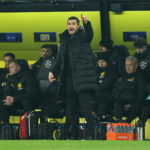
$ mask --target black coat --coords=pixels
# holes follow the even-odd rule
[[[7,78],[9,73],[9,69],[5,68],[0,68],[0,88],[4,87],[3,86],[2,84],[3,82],[7,82]]]
[[[97,68],[97,81],[99,90],[98,93],[98,101],[103,101],[104,99],[104,101],[108,100],[112,100],[111,95],[112,90],[113,90],[114,83],[116,82],[118,75],[114,68],[112,66],[108,66],[105,68]]]
[[[143,75],[146,82],[150,82],[150,47],[149,45],[145,52],[141,54],[135,53],[134,55],[138,60],[139,63],[138,72],[141,73],[142,77]]]
[[[112,92],[112,97],[113,97],[115,101],[120,101],[120,102],[122,101],[130,103],[133,103],[138,106],[144,103],[145,92],[144,88],[145,84],[144,85],[144,80],[141,75],[137,73],[129,74],[126,73],[124,76],[120,77],[116,83],[115,84],[114,88]]]
[[[61,35],[60,33],[60,46],[58,54],[56,60],[56,62],[52,68],[52,71],[51,71],[54,75],[55,76],[58,74],[60,74],[61,78],[61,87],[64,88],[64,80],[66,76],[65,72],[67,65],[65,62],[66,57],[68,56],[70,57],[66,59],[69,59],[70,63],[70,67],[72,72],[73,84],[74,89],[78,92],[83,91],[93,91],[97,90],[96,75],[96,67],[95,69],[96,60],[95,56],[92,51],[90,47],[90,43],[92,40],[93,36],[93,32],[92,27],[90,22],[86,23],[88,24],[84,24],[84,30],[81,28],[73,35],[71,37],[66,29]],[[68,54],[67,56],[67,52],[68,50]]]
[[[127,47],[126,47],[123,45],[116,45],[115,47],[114,45],[110,51],[110,61],[113,65],[119,75],[120,76],[124,74],[125,72],[125,58],[129,56],[129,53]]]
[[[52,65],[54,64],[55,58],[53,55],[52,57],[48,57],[46,58],[40,57],[40,59],[33,64],[31,71],[38,81],[41,80],[48,80],[48,74]]]
[[[14,101],[17,102],[19,102],[23,100],[28,100],[34,102],[39,103],[40,94],[40,90],[37,83],[36,79],[31,75],[31,73],[20,72],[17,74],[8,76],[7,84],[5,89],[4,92],[4,99],[6,96],[10,96],[14,97]]]

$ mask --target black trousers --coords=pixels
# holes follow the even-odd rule
[[[23,100],[19,102],[15,102],[12,106],[4,106],[1,101],[0,110],[0,120],[1,120],[6,123],[9,123],[9,116],[12,115],[22,115],[18,113],[17,110],[23,110],[23,113],[30,111],[34,108],[35,108],[33,102],[32,102],[29,100]]]
[[[90,102],[91,96],[89,91],[85,91],[78,93],[73,89],[73,83],[71,78],[67,78],[66,81],[66,93],[67,99],[66,108],[66,112],[67,122],[66,120],[67,125],[72,126],[72,136],[76,138],[78,138],[79,134],[79,111],[80,107],[82,109],[84,113],[84,117],[86,118],[88,130],[88,135],[94,137],[94,125],[95,127],[94,116],[93,117],[92,112]]]
[[[140,106],[137,107],[136,105],[131,102],[126,101],[122,100],[123,101],[119,100],[121,101],[115,101],[114,104],[114,111],[116,119],[121,120],[122,120],[122,117],[127,117],[126,121],[129,123],[135,118],[140,115],[141,111],[141,110]],[[129,109],[125,110],[124,109],[124,105],[128,105],[126,104],[131,104],[131,107]]]

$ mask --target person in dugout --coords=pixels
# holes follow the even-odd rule
[[[96,71],[96,58],[92,51],[90,47],[90,43],[93,38],[93,32],[92,27],[90,21],[88,21],[86,16],[80,16],[84,26],[84,29],[80,27],[79,20],[77,17],[70,17],[67,22],[67,28],[60,36],[60,45],[56,61],[49,74],[49,78],[50,82],[54,82],[56,80],[56,76],[60,73],[60,79],[61,79],[60,83],[59,93],[62,93],[64,97],[65,95],[67,100],[66,105],[66,111],[67,111],[66,115],[67,119],[66,124],[71,126],[72,132],[70,139],[79,139],[79,107],[83,108],[85,118],[87,119],[88,135],[87,139],[94,139],[94,129],[95,123],[91,108],[90,101],[92,98],[92,94],[97,91],[96,74],[95,69]]]
[[[4,68],[0,68],[0,100],[2,98],[4,89],[6,85],[7,79],[9,72],[9,62],[12,62],[10,61],[15,60],[15,55],[12,53],[8,53],[4,54],[4,63],[5,67]]]
[[[144,78],[147,84],[147,82],[150,82],[150,77],[149,79],[150,75],[150,45],[148,45],[146,40],[143,38],[139,38],[134,41],[134,46],[136,50],[135,54],[134,55],[137,59],[139,63],[138,70],[144,77]]]
[[[130,123],[133,119],[139,115],[140,115],[141,110],[144,103],[145,93],[144,86],[145,86],[143,77],[137,71],[138,66],[138,62],[136,58],[133,56],[128,56],[125,61],[126,73],[118,79],[114,86],[112,93],[112,97],[114,101],[114,111],[116,119],[116,122],[122,122],[122,117],[127,116],[127,119],[123,121]]]
[[[65,102],[60,99],[59,98],[57,95],[58,90],[59,86],[60,82],[59,84],[59,79],[57,79],[57,80],[50,84],[42,95],[42,104],[40,106],[41,110],[42,109],[44,116],[48,117],[57,118],[63,117],[65,114],[64,115],[65,111]]]
[[[53,44],[45,44],[47,45],[42,45],[41,48],[41,56],[38,61],[37,61],[33,64],[32,64],[29,66],[32,72],[35,76],[38,81],[39,79],[39,74],[41,67],[44,61],[45,66],[46,64],[49,69],[53,63],[54,63],[58,48],[57,49],[57,45]]]
[[[101,41],[100,42],[99,46],[100,52],[107,53],[109,54],[109,59],[113,66],[116,70],[119,76],[121,76],[125,71],[124,67],[125,69],[124,62],[126,57],[130,55],[129,54],[127,47],[123,45],[117,45],[113,46],[113,41],[110,39],[104,39]]]
[[[1,120],[6,123],[10,122],[9,121],[9,116],[17,113],[17,110],[22,110],[25,112],[30,111],[39,105],[40,99],[40,91],[36,80],[28,70],[22,66],[24,66],[21,60],[14,60],[9,63],[9,74],[6,86],[4,92],[3,100],[1,100],[0,105],[0,120]]]
[[[98,86],[99,89],[97,95],[95,109],[97,113],[97,118],[100,122],[105,120],[111,121],[113,120],[112,117],[113,102],[111,97],[110,97],[113,87],[114,84],[118,76],[117,73],[110,62],[108,53],[104,53],[101,52],[97,53],[97,61],[98,65],[97,70],[97,75],[96,73]]]

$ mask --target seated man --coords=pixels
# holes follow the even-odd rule
[[[25,113],[26,112],[31,110],[38,106],[39,102],[40,92],[39,91],[38,85],[35,79],[28,70],[28,72],[24,71],[27,70],[22,67],[21,69],[22,63],[20,60],[15,60],[9,63],[9,74],[10,74],[8,78],[6,87],[4,91],[4,98],[1,102],[0,109],[0,120],[4,120],[2,121],[7,122],[9,121],[9,117],[10,115],[15,113],[18,109],[23,109]]]
[[[64,102],[58,98],[57,94],[59,87],[60,83],[58,79],[56,81],[50,84],[47,88],[44,93],[42,93],[43,96],[42,97],[43,101],[42,99],[42,104],[40,108],[41,108],[44,114],[45,115],[49,117],[52,117],[57,118],[62,117],[63,114],[64,116]]]
[[[119,45],[111,46],[113,45],[113,41],[110,39],[105,39],[101,41],[99,46],[100,52],[104,52],[102,53],[107,52],[109,55],[109,59],[110,61],[113,65],[119,75],[121,75],[125,72],[124,69],[125,71],[124,66],[124,62],[126,57],[130,55],[129,54],[127,47],[123,45]]]
[[[4,55],[4,61],[5,67],[4,68],[0,68],[0,100],[2,98],[3,94],[4,87],[6,86],[7,79],[9,72],[9,67],[8,69],[9,65],[9,62],[13,60],[15,60],[15,55],[12,53],[7,53],[5,54]]]
[[[36,62],[34,64],[30,65],[30,68],[33,73],[37,79],[38,81],[39,79],[39,74],[42,64],[45,63],[43,64],[47,66],[47,68],[50,68],[52,65],[54,63],[57,51],[57,45],[52,45],[52,44],[50,45],[43,45],[41,48],[41,55],[40,59]],[[48,81],[48,76],[47,79]]]
[[[126,71],[126,73],[121,77],[120,77],[116,83],[112,92],[112,97],[114,100],[115,101],[114,106],[114,110],[116,118],[116,122],[118,122],[122,121],[122,117],[125,115],[127,115],[128,116],[126,122],[130,123],[138,114],[141,111],[144,100],[145,91],[144,90],[144,80],[141,76],[137,71],[138,64],[137,59],[133,56],[128,56],[125,61]]]
[[[97,109],[98,116],[100,121],[102,120],[103,116],[110,116],[111,110],[112,112],[113,105],[112,98],[110,98],[111,93],[113,88],[113,86],[117,78],[117,74],[114,69],[110,63],[109,59],[109,55],[107,53],[103,53],[101,52],[96,54],[98,54],[97,61],[98,59],[97,75],[97,79],[99,90],[98,92],[96,105]],[[110,119],[110,117],[107,118]]]
[[[150,45],[148,45],[147,41],[143,38],[139,38],[134,41],[134,46],[136,50],[135,54],[134,55],[137,59],[139,63],[138,70],[143,76],[144,74],[144,79],[146,82],[146,83],[150,82],[150,77],[149,79],[150,75]]]

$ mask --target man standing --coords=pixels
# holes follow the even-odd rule
[[[93,36],[93,32],[91,24],[87,19],[87,17],[81,15],[81,18],[84,26],[84,30],[80,27],[79,23],[79,19],[75,17],[70,17],[67,22],[67,30],[66,30],[61,34],[60,35],[60,45],[58,55],[56,59],[56,61],[49,74],[49,80],[52,82],[56,80],[56,75],[60,74],[61,78],[60,93],[61,91],[61,93],[65,93],[67,101],[66,103],[67,115],[66,113],[67,118],[67,122],[72,126],[72,134],[71,139],[78,139],[79,115],[79,110],[78,112],[80,105],[82,109],[83,109],[86,120],[87,118],[88,134],[89,135],[88,139],[93,139],[94,137],[94,118],[91,111],[90,101],[91,99],[91,94],[97,90],[96,75],[95,68],[96,60],[94,55],[90,47],[90,43],[92,40]],[[61,90],[65,90],[63,92]]]

